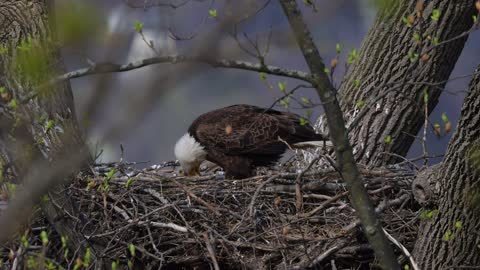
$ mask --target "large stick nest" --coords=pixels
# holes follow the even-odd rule
[[[117,261],[126,266],[129,262],[139,268],[203,268],[258,269],[333,268],[360,267],[371,268],[375,263],[372,252],[362,233],[354,210],[349,203],[347,190],[338,173],[331,169],[294,173],[264,172],[255,177],[242,180],[219,179],[219,175],[211,173],[195,178],[181,177],[164,168],[137,170],[122,164],[113,163],[97,166],[89,173],[79,175],[64,191],[73,201],[76,209],[72,211],[65,210],[65,217],[72,220],[87,244],[95,248],[95,253],[106,262]],[[360,168],[373,202],[386,230],[411,251],[416,235],[418,206],[412,200],[411,185],[414,173],[403,169],[370,169]],[[302,184],[301,194],[295,193],[299,178]],[[133,257],[129,248],[130,244],[134,244],[136,252]],[[299,205],[299,195],[304,203]]]

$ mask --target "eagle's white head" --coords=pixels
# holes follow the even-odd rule
[[[189,133],[185,133],[177,142],[174,149],[174,153],[181,166],[183,170],[185,175],[190,176],[200,175],[200,165],[206,158],[207,153],[202,145],[195,140]]]

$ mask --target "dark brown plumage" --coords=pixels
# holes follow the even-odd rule
[[[253,169],[258,166],[269,166],[279,160],[287,148],[285,142],[291,145],[302,142],[326,140],[323,136],[315,133],[312,127],[307,123],[301,124],[300,116],[296,114],[242,104],[227,107],[208,112],[198,117],[191,125],[187,132],[206,150],[206,159],[219,165],[224,169],[227,177],[238,178],[252,177]]]

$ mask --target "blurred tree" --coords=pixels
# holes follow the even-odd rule
[[[38,203],[42,195],[49,191],[50,199],[42,202],[44,213],[59,234],[68,236],[72,240],[68,243],[75,248],[84,246],[83,237],[76,233],[73,223],[63,217],[63,209],[74,211],[73,204],[66,194],[61,191],[61,186],[51,189],[54,183],[61,183],[66,175],[75,175],[78,169],[89,165],[92,161],[77,122],[71,89],[68,81],[50,83],[53,77],[64,72],[62,61],[55,41],[54,28],[50,28],[51,10],[48,3],[53,1],[41,0],[27,1],[5,0],[0,6],[0,90],[1,94],[0,107],[1,126],[0,161],[2,174],[16,184],[28,182],[27,190],[15,197],[22,206],[23,211],[13,210],[16,218],[0,225],[5,234],[13,231],[17,223],[24,221],[32,210],[34,203]],[[56,163],[71,171],[65,171],[47,178],[49,168],[54,169]],[[71,156],[73,152],[79,156],[70,164],[62,163],[66,156]]]

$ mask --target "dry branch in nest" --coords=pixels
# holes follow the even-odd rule
[[[75,221],[76,229],[82,234],[89,245],[103,248],[94,252],[106,262],[116,262],[120,265],[134,265],[140,269],[164,267],[179,268],[205,267],[209,269],[289,269],[346,267],[367,265],[373,262],[373,254],[360,231],[354,209],[348,204],[348,193],[338,174],[333,170],[312,171],[301,173],[302,181],[301,193],[302,207],[298,213],[298,173],[287,173],[271,172],[244,180],[224,180],[213,174],[192,178],[175,176],[172,171],[145,169],[140,171],[113,163],[96,167],[92,173],[79,175],[65,190],[76,204],[76,213],[65,213],[65,217]],[[414,176],[413,172],[401,169],[361,169],[369,192],[376,206],[377,213],[382,217],[384,228],[400,243],[411,251],[416,235],[417,207],[411,197],[411,183]],[[131,254],[132,244],[135,252]]]

